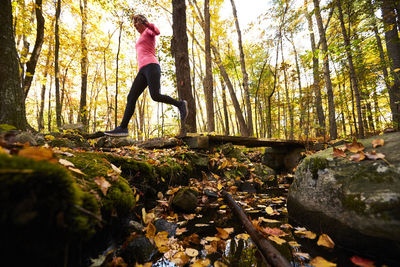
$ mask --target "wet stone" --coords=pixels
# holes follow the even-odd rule
[[[156,232],[160,232],[165,231],[169,233],[168,237],[175,236],[178,225],[174,223],[171,223],[164,219],[159,219],[154,222],[154,226],[156,227]]]
[[[125,262],[129,264],[133,264],[137,262],[141,264],[151,261],[152,258],[156,255],[158,251],[156,247],[151,243],[147,237],[143,236],[136,238],[130,242],[129,243],[120,253],[120,255],[124,260]]]

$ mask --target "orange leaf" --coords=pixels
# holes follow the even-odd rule
[[[344,157],[344,158],[346,157],[346,153],[342,149],[333,147],[333,156],[336,157]]]
[[[264,233],[269,234],[267,235],[280,236],[285,236],[288,234],[278,228],[274,228],[266,227],[262,229]]]
[[[219,233],[215,236],[222,238],[220,239],[225,239],[229,238],[229,233],[227,231],[222,228],[216,227],[216,228]]]
[[[149,223],[146,228],[146,236],[150,241],[154,240],[155,236],[156,230],[155,226],[151,223]]]
[[[168,232],[164,231],[158,233],[157,234],[154,239],[156,245],[158,249],[161,253],[165,253],[169,251],[168,244]]]
[[[365,154],[361,151],[360,153],[354,154],[350,156],[350,160],[355,161],[353,162],[358,162],[364,160],[365,158]]]
[[[325,234],[321,234],[317,242],[317,245],[322,246],[324,246],[330,248],[334,248],[335,244],[331,238],[327,235]]]
[[[370,260],[362,258],[357,256],[354,256],[349,259],[355,264],[355,265],[363,267],[375,267],[374,262]]]
[[[269,239],[273,241],[279,245],[280,245],[286,242],[287,241],[276,236],[268,236],[268,240]]]
[[[355,153],[362,151],[365,149],[364,145],[358,142],[357,142],[356,138],[354,138],[352,144],[346,144],[346,147],[350,152]]]
[[[319,256],[315,257],[310,263],[310,265],[317,267],[334,267],[337,265],[334,263],[330,262]]]
[[[374,149],[375,148],[379,146],[383,146],[384,144],[384,140],[382,139],[375,139],[372,141],[372,145]]]
[[[108,190],[108,188],[112,185],[103,177],[96,177],[95,176],[94,181],[100,188],[100,189],[104,195],[106,195]]]
[[[190,261],[190,259],[185,253],[185,252],[180,251],[182,252],[177,252],[173,257],[171,261],[177,265],[180,266],[182,266],[186,264]]]
[[[52,149],[51,151],[50,149],[43,147],[26,147],[18,152],[18,155],[24,157],[33,159],[38,161],[41,160],[48,160],[52,159],[53,155]]]

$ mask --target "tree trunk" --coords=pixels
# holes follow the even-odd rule
[[[190,132],[196,132],[196,104],[193,97],[191,85],[189,60],[188,49],[188,40],[186,30],[187,30],[186,19],[186,5],[184,0],[172,0],[173,14],[172,13],[173,21],[173,37],[171,41],[171,52],[175,59],[176,77],[179,98],[188,102],[189,112],[186,122],[186,129]]]
[[[321,94],[320,81],[319,62],[317,49],[315,41],[315,37],[313,29],[313,24],[311,16],[307,9],[304,12],[308,22],[308,28],[310,36],[311,45],[313,57],[313,85],[312,85],[315,96],[315,106],[316,114],[318,121],[318,126],[316,132],[316,136],[326,136],[326,128],[325,117],[322,104],[322,98]],[[307,0],[305,0],[303,5],[308,6]]]
[[[21,80],[19,70],[18,56],[13,31],[13,24],[11,0],[0,1],[0,78],[0,124],[7,124],[12,125],[21,130],[25,130],[27,126],[25,111],[24,94],[23,88],[21,84]]]
[[[333,90],[330,75],[330,71],[328,55],[328,49],[325,31],[322,20],[319,3],[319,0],[313,0],[315,8],[315,15],[319,32],[323,55],[324,71],[324,78],[327,91],[328,100],[329,122],[329,131],[331,139],[337,139],[337,131],[335,111],[335,107]]]
[[[35,10],[37,23],[36,32],[36,39],[34,47],[29,60],[26,64],[26,70],[24,79],[23,84],[25,98],[27,97],[33,78],[38,60],[40,55],[41,50],[44,39],[44,32],[45,20],[42,14],[42,0],[35,0]]]
[[[223,106],[224,117],[225,127],[224,126],[225,132],[223,133],[227,136],[229,136],[230,131],[229,126],[229,119],[226,95],[226,88],[222,77],[221,76],[220,80],[222,92],[222,96]]]
[[[392,117],[393,123],[395,129],[400,129],[400,41],[396,25],[395,0],[383,0],[381,4],[383,20],[385,29],[385,38],[388,55],[390,63],[391,75],[393,76],[394,82],[389,91],[390,105],[392,113]]]
[[[46,65],[44,72],[43,77],[45,81],[42,85],[41,92],[41,96],[39,112],[38,125],[38,130],[39,132],[43,130],[44,128],[44,119],[43,115],[44,113],[45,95],[46,91],[46,87],[48,72],[48,67],[50,63],[50,58],[52,50],[51,47],[52,46],[51,41],[52,41],[50,38],[48,52],[46,58]]]
[[[61,128],[61,112],[60,91],[60,80],[59,59],[59,49],[60,45],[59,36],[59,23],[61,11],[61,0],[58,0],[56,4],[55,25],[55,34],[54,57],[55,79],[55,84],[56,116],[56,123],[58,128]]]
[[[253,125],[252,110],[250,98],[250,92],[248,82],[248,75],[246,70],[245,57],[243,49],[242,38],[241,30],[239,24],[237,16],[237,12],[234,0],[230,0],[232,7],[237,32],[238,36],[238,42],[240,54],[241,68],[243,79],[243,83],[244,95],[247,112],[247,125],[250,137],[254,135]]]
[[[352,82],[355,95],[357,113],[359,133],[359,137],[364,137],[364,133],[363,118],[361,108],[361,101],[360,90],[355,69],[353,62],[353,58],[351,50],[351,45],[349,36],[348,36],[346,28],[344,22],[343,14],[340,0],[337,0],[337,4],[339,13],[339,18],[343,37],[344,41],[347,58],[349,66],[351,84]]]
[[[115,111],[114,122],[114,127],[117,127],[118,125],[118,94],[119,90],[118,86],[119,80],[119,59],[121,40],[123,28],[123,22],[119,22],[119,26],[120,32],[119,30],[118,46],[116,60],[116,74],[115,93],[115,108],[114,113]]]
[[[88,123],[87,118],[88,114],[87,113],[87,90],[88,68],[89,63],[88,59],[87,34],[87,24],[88,20],[87,11],[87,0],[80,0],[80,8],[82,21],[81,36],[81,90],[80,101],[79,116],[79,120],[84,126],[85,130],[87,130]]]
[[[281,37],[281,49],[282,67],[284,75],[284,80],[285,92],[287,104],[289,114],[290,128],[290,132],[289,137],[292,141],[294,138],[294,123],[293,112],[291,102],[289,95],[288,81],[287,74],[287,69],[288,65],[285,62],[284,56],[283,53],[283,41]],[[285,127],[285,137],[287,134],[287,127]]]
[[[204,27],[205,35],[205,70],[204,89],[206,105],[207,117],[207,132],[214,132],[215,130],[214,105],[213,87],[212,66],[211,50],[210,43],[210,19],[209,4],[209,0],[205,0],[204,5],[204,11],[205,23]]]

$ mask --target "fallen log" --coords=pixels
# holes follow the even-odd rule
[[[246,231],[250,236],[253,242],[254,242],[265,259],[271,266],[276,267],[290,267],[290,264],[270,242],[255,229],[253,225],[250,221],[245,213],[228,192],[222,191],[225,200],[229,206],[233,211],[242,223]]]

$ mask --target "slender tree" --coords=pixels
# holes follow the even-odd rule
[[[240,53],[241,71],[242,71],[243,83],[244,95],[247,112],[247,126],[249,131],[249,135],[253,136],[253,127],[252,108],[250,98],[250,94],[248,78],[248,74],[246,68],[245,57],[243,49],[242,36],[237,14],[236,6],[235,5],[234,0],[230,0],[232,7],[235,23],[237,33],[238,37],[238,44]]]
[[[205,69],[204,90],[206,103],[207,119],[207,132],[211,132],[215,131],[214,105],[213,88],[212,65],[211,51],[210,40],[211,39],[210,34],[210,17],[209,4],[209,0],[204,0],[204,11],[205,23],[204,27],[205,33],[205,60],[206,66],[205,64],[206,71]]]
[[[55,89],[56,111],[56,123],[58,128],[61,128],[61,111],[60,90],[60,80],[59,59],[60,38],[59,33],[59,23],[61,11],[61,0],[58,0],[56,3],[55,25],[55,32],[54,37],[55,35],[54,56],[54,61],[55,85]]]
[[[320,4],[319,0],[313,0],[315,9],[314,10],[318,28],[323,56],[324,74],[325,85],[326,87],[328,99],[329,124],[329,131],[331,139],[337,139],[337,130],[336,121],[335,108],[334,97],[331,79],[330,75],[330,71],[328,55],[328,47],[325,30],[322,19],[321,14],[320,8]]]
[[[87,0],[80,0],[80,8],[82,21],[81,34],[81,92],[80,97],[79,120],[84,126],[86,130],[88,125],[87,116],[88,118],[87,109],[87,94],[88,72],[88,67],[89,63],[88,58],[87,35],[87,24],[88,20],[87,11]]]

